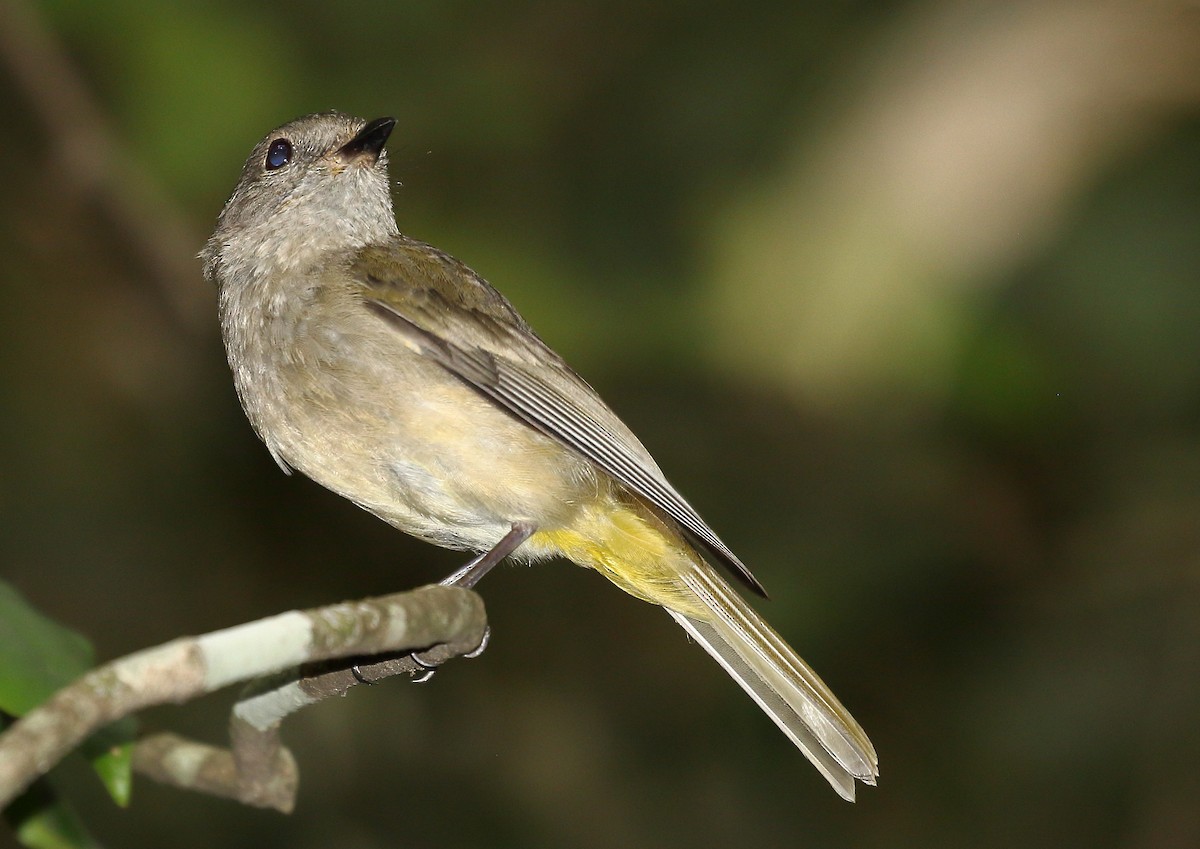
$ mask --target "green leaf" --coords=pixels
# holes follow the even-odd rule
[[[89,670],[94,662],[92,646],[84,637],[48,618],[34,608],[7,583],[0,580],[0,710],[16,716],[22,715]]]
[[[16,716],[22,715],[91,669],[94,663],[93,648],[84,637],[48,618],[34,608],[7,583],[0,581],[0,711]],[[82,749],[114,801],[122,807],[129,804],[132,780],[132,741],[136,732],[136,724],[131,718],[103,728],[84,743]]]
[[[137,731],[137,722],[131,717],[127,717],[100,730],[85,742],[82,747],[83,754],[88,758],[115,803],[122,807],[128,807],[132,791],[132,765],[133,741]]]
[[[31,849],[100,849],[100,844],[90,835],[80,819],[68,803],[61,799],[47,780],[41,778],[4,810],[4,819],[10,824],[20,844]]]

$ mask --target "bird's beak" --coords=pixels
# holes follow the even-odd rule
[[[336,155],[348,165],[360,161],[366,161],[368,165],[377,162],[384,146],[397,122],[395,118],[385,117],[370,121],[351,139],[338,150]]]

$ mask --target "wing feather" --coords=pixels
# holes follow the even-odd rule
[[[361,256],[352,266],[365,306],[402,334],[413,347],[534,428],[569,447],[666,514],[721,561],[751,590],[765,597],[763,586],[664,476],[645,448],[586,382],[541,341],[504,298],[470,269],[442,252],[403,236],[386,245],[368,250],[381,255]],[[441,280],[453,280],[453,285],[435,285]],[[440,273],[429,275],[429,263]]]

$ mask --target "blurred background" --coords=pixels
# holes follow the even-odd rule
[[[595,575],[559,564],[501,570],[482,585],[495,635],[483,658],[452,663],[424,687],[396,680],[308,710],[284,726],[303,770],[298,810],[290,818],[138,783],[132,808],[118,812],[81,766],[66,777],[95,834],[113,847],[550,846],[1194,847],[1200,838],[1200,310],[1200,4],[1149,0],[875,0],[871,2],[505,2],[280,3],[0,0],[0,409],[0,573],[49,615],[91,636],[102,658],[278,612],[437,581],[461,558],[414,542],[307,481],[282,475],[250,431],[235,400],[216,329],[214,298],[195,258],[252,145],[274,125],[325,108],[400,119],[389,147],[400,229],[459,256],[500,288],[626,419],[674,481],[772,592],[760,608],[827,680],[871,735],[881,757],[881,783],[848,806],[666,615],[625,596]],[[221,741],[231,693],[146,715],[145,724]]]

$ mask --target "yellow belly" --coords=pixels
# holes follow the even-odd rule
[[[570,526],[538,530],[526,544],[535,556],[558,554],[582,566],[594,568],[622,589],[636,597],[697,618],[708,619],[709,613],[682,581],[682,575],[694,568],[699,555],[672,529],[632,496],[623,496],[610,490],[594,503],[581,506]]]

